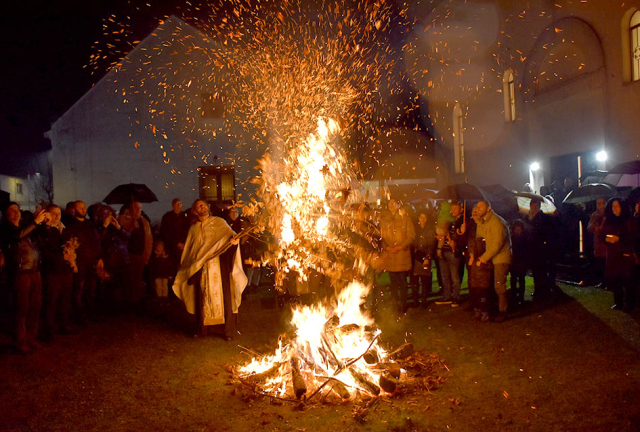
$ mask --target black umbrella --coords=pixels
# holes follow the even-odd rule
[[[597,170],[584,173],[580,176],[580,181],[582,185],[597,183],[602,183],[604,178],[608,175],[608,171]]]
[[[436,194],[435,199],[464,201],[462,200],[478,201],[483,200],[490,201],[479,187],[466,183],[447,186]]]
[[[107,204],[128,204],[133,201],[137,201],[143,203],[149,203],[158,201],[156,196],[146,185],[129,183],[129,184],[120,185],[115,188],[104,198],[103,202]]]
[[[620,164],[608,171],[609,174],[640,174],[640,160],[632,161]]]
[[[640,186],[640,161],[636,160],[620,164],[609,170],[608,175],[604,178],[603,182],[619,187],[636,187]]]
[[[557,210],[557,209],[553,201],[548,198],[547,197],[531,193],[523,192],[516,192],[514,194],[517,200],[519,211],[524,214],[528,215],[530,211],[530,203],[532,199],[538,200],[540,203],[540,209],[543,213],[548,214],[554,214]]]
[[[493,211],[508,221],[516,220],[519,216],[519,209],[517,199],[513,192],[507,189],[503,186],[499,184],[492,184],[494,185],[481,186],[480,188],[488,200]]]
[[[573,190],[567,196],[563,201],[563,203],[573,204],[582,203],[586,203],[595,201],[600,197],[607,199],[617,195],[617,192],[615,188],[608,184],[601,183],[599,184],[589,184]]]

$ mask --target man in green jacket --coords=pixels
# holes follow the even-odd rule
[[[506,223],[502,218],[493,212],[490,205],[485,201],[480,201],[477,206],[477,210],[479,214],[481,222],[478,224],[476,236],[484,239],[486,247],[485,252],[477,261],[477,265],[491,261],[494,267],[494,288],[498,296],[499,304],[499,314],[495,317],[494,322],[503,322],[506,316],[508,304],[506,293],[506,281],[511,261],[511,247],[509,233]]]

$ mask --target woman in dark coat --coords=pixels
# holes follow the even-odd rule
[[[632,223],[627,206],[619,198],[611,198],[607,204],[605,211],[605,222],[600,234],[607,247],[605,276],[607,281],[607,286],[614,292],[614,304],[611,309],[620,309],[629,310],[633,308],[634,297],[632,275],[634,264],[634,240]]]
[[[432,261],[435,256],[437,241],[435,235],[435,228],[433,219],[428,216],[427,211],[420,211],[418,214],[418,221],[415,231],[415,238],[412,247],[413,256],[412,279],[413,304],[417,306],[419,302],[419,298],[422,297],[422,307],[426,307],[427,297],[431,292],[432,286]]]
[[[98,227],[98,232],[100,236],[104,266],[103,271],[99,272],[101,279],[102,290],[105,304],[104,306],[112,312],[124,302],[125,298],[125,290],[126,286],[129,282],[129,267],[130,263],[127,245],[131,234],[123,228],[118,221],[114,209],[108,206],[103,206],[100,210],[98,219],[100,223]]]

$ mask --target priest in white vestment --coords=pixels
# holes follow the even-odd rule
[[[182,255],[180,268],[173,284],[174,293],[185,303],[188,312],[196,315],[197,334],[206,335],[213,325],[224,325],[224,338],[231,341],[237,332],[237,315],[243,291],[247,284],[247,278],[243,270],[241,254],[237,239],[231,238],[236,234],[224,219],[210,215],[208,204],[199,198],[193,203],[192,210],[198,221],[190,228]],[[225,253],[220,254],[231,242],[232,246]]]

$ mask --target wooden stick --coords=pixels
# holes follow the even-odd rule
[[[361,374],[352,368],[348,368],[349,372],[359,385],[364,388],[367,392],[376,396],[380,395],[380,387],[368,380]]]
[[[307,387],[303,377],[300,371],[297,357],[292,357],[290,361],[291,367],[292,379],[292,383],[295,395],[298,400],[307,392]]]
[[[274,396],[256,389],[254,384],[245,382],[242,378],[238,378],[240,383],[255,393],[261,396],[265,396],[273,399],[282,401],[287,402],[293,402],[297,403],[299,401],[296,399],[284,398],[276,396]]]

